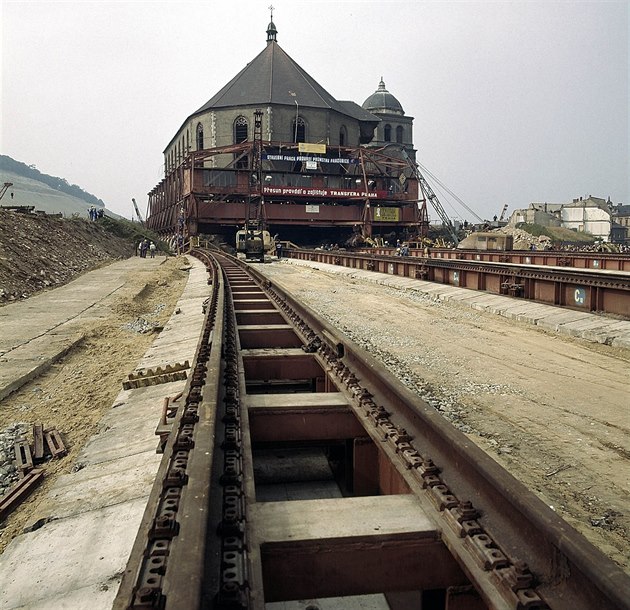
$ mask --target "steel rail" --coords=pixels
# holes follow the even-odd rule
[[[243,339],[231,297],[238,284],[248,284],[265,294],[299,339],[302,349],[297,351],[319,363],[326,385],[345,397],[356,422],[401,481],[399,488],[416,497],[439,536],[435,542],[447,550],[488,609],[550,608],[554,610],[630,609],[630,578],[526,488],[412,392],[366,352],[249,265],[227,256],[196,249],[193,253],[207,263],[214,290],[207,306],[205,325],[185,394],[185,405],[179,409],[164,452],[164,456],[113,608],[120,610],[221,608],[261,609],[274,595],[265,589],[269,575],[264,573],[255,522],[256,501],[253,483],[252,439],[246,399],[247,375],[244,368]],[[304,577],[298,564],[289,564],[292,578]],[[280,331],[269,328],[260,331],[277,341]],[[462,584],[449,568],[453,584]],[[364,582],[368,593],[373,583]],[[395,569],[405,572],[403,562]]]
[[[224,301],[224,287],[218,267],[210,256],[202,256],[209,274],[208,283],[213,285],[211,296],[205,303],[205,319],[192,367],[193,371],[183,392],[185,403],[178,409],[132,550],[113,606],[114,610],[141,609],[157,609],[170,608],[202,608],[203,571],[207,552],[207,514],[209,503],[215,419],[220,398],[220,379]]]
[[[489,250],[441,248],[432,247],[427,251],[421,248],[411,248],[409,253],[410,257],[424,258],[428,253],[431,259],[446,259],[469,260],[510,263],[526,265],[535,265],[569,267],[574,267],[580,269],[603,269],[630,272],[630,253],[624,253],[542,250]],[[385,256],[394,256],[396,248],[392,247],[375,247],[362,252],[366,254],[373,254]]]
[[[373,271],[450,285],[554,305],[578,311],[594,311],[630,317],[630,273],[625,271],[602,269],[591,269],[490,261],[390,256],[376,255],[343,251],[333,251],[286,249],[287,257]],[[576,301],[575,294],[580,294]]]
[[[320,341],[319,351],[324,354],[340,385],[345,387],[353,401],[355,412],[372,438],[386,450],[412,489],[425,499],[425,506],[437,507],[437,524],[446,543],[491,608],[498,608],[496,590],[503,594],[506,608],[538,607],[538,595],[553,609],[630,608],[630,578],[616,565],[531,492],[426,403],[410,391],[374,358],[285,291],[252,268],[252,273],[266,290],[308,328]]]

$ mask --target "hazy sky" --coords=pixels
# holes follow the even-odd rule
[[[569,2],[329,1],[272,0],[279,45],[335,98],[362,103],[377,87],[381,75],[408,115],[414,116],[414,138],[418,161],[481,217],[490,218],[507,203],[510,211],[534,201],[563,202],[590,194],[629,204],[628,110],[628,2]],[[148,193],[163,177],[162,152],[185,119],[201,106],[265,47],[270,0],[41,2],[2,0],[2,43],[1,152],[49,174],[60,176],[101,198],[112,211],[131,217],[133,196],[145,212]],[[454,218],[475,219],[429,178],[448,214]]]

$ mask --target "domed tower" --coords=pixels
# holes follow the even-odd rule
[[[374,138],[369,145],[370,147],[383,146],[390,144],[398,144],[403,146],[411,158],[415,159],[415,152],[413,144],[413,117],[406,116],[399,100],[387,90],[382,76],[377,90],[364,101],[363,108],[381,119],[376,129]]]

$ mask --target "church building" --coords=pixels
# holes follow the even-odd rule
[[[297,64],[278,44],[276,27],[272,19],[267,28],[266,47],[229,82],[187,118],[164,150],[165,177],[149,194],[147,226],[161,233],[188,236],[217,233],[231,234],[246,222],[258,221],[283,237],[308,234],[310,243],[329,235],[417,234],[426,214],[418,206],[418,184],[414,174],[413,118],[405,115],[402,105],[386,88],[382,77],[377,89],[360,105],[352,101],[337,100]]]

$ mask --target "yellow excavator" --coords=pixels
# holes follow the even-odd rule
[[[268,230],[260,228],[258,222],[250,221],[245,224],[243,228],[237,231],[236,236],[236,248],[238,257],[261,262],[265,262],[265,254],[269,254],[275,247],[275,243]]]

